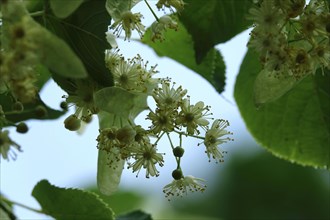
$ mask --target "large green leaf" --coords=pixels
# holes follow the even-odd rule
[[[88,220],[93,219],[99,219],[110,220],[114,219],[114,214],[110,208],[95,194],[90,192],[83,191],[78,189],[70,189],[60,188],[52,185],[46,180],[41,180],[34,188],[32,194],[40,204],[44,213],[49,215],[59,220],[69,219],[71,220],[75,219],[80,220],[84,219]]]
[[[104,59],[105,59],[104,51],[110,48],[110,45],[106,42],[105,33],[108,29],[111,18],[108,14],[105,8],[105,0],[99,0],[97,1],[84,1],[77,10],[68,17],[64,19],[59,19],[50,12],[47,12],[44,20],[39,20],[40,23],[44,22],[45,26],[52,31],[66,42],[78,56],[81,60],[86,68],[89,76],[95,80],[99,84],[105,86],[112,86],[113,84],[112,76],[108,69],[106,68]]]
[[[267,103],[258,108],[255,107],[253,90],[255,80],[261,69],[258,59],[258,55],[249,50],[241,66],[239,75],[236,82],[234,95],[242,116],[247,126],[251,133],[260,144],[277,156],[300,164],[329,169],[330,167],[330,73],[328,69],[323,76],[319,71],[315,76],[308,76],[296,85],[295,87],[280,98],[271,103]]]
[[[65,18],[75,11],[83,2],[83,0],[76,0],[66,1],[64,6],[63,1],[64,0],[50,0],[50,5],[53,12],[57,17],[61,18]]]
[[[184,9],[180,14],[180,19],[187,29],[190,34],[191,34],[194,41],[194,47],[196,52],[195,56],[198,63],[202,61],[214,45],[225,42],[248,27],[252,22],[246,19],[246,15],[251,5],[252,0],[208,0],[204,1],[198,0],[185,0],[186,4]]]
[[[225,65],[222,57],[219,51],[214,48],[208,51],[207,55],[203,61],[199,64],[196,63],[195,58],[194,44],[191,35],[187,31],[183,25],[179,23],[178,31],[168,29],[164,35],[165,39],[163,42],[153,42],[151,39],[151,31],[149,27],[142,40],[142,42],[148,45],[154,49],[158,56],[166,56],[171,58],[194,71],[203,77],[211,83],[220,94],[224,90],[225,82]]]

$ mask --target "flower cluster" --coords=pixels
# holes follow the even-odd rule
[[[267,0],[260,3],[255,7],[250,9],[250,19],[254,20],[255,26],[251,33],[251,39],[248,45],[253,48],[259,53],[261,62],[263,64],[263,68],[279,77],[293,76],[298,79],[310,74],[315,74],[316,70],[320,68],[322,69],[326,68],[330,69],[330,47],[329,43],[330,29],[330,18],[329,7],[326,1],[311,0],[309,4],[305,6],[305,0],[295,0],[291,1],[281,0]]]
[[[209,160],[213,159],[217,162],[223,162],[224,152],[218,148],[220,144],[233,140],[227,136],[233,134],[225,129],[229,126],[229,122],[221,119],[214,120],[211,116],[210,107],[206,105],[201,101],[195,103],[191,103],[190,98],[187,94],[187,90],[171,82],[170,78],[158,79],[153,77],[157,72],[154,66],[147,68],[147,61],[145,64],[139,55],[131,59],[126,60],[119,54],[119,50],[106,50],[106,64],[113,74],[115,86],[134,94],[145,94],[151,96],[156,104],[154,109],[149,108],[146,119],[150,121],[151,125],[147,128],[137,125],[129,119],[123,127],[111,126],[100,129],[97,139],[98,144],[97,149],[107,152],[109,164],[114,170],[120,160],[125,160],[128,164],[127,168],[138,175],[143,168],[147,178],[159,175],[158,167],[162,167],[164,163],[163,153],[158,152],[158,141],[164,137],[168,137],[169,145],[172,149],[177,162],[177,168],[172,175],[174,179],[172,183],[164,187],[164,192],[167,198],[177,194],[181,196],[189,191],[204,191],[205,187],[202,179],[183,174],[180,162],[184,154],[184,149],[182,141],[183,137],[191,137],[203,140],[199,145],[205,144],[205,152]],[[180,143],[175,146],[172,139],[175,134],[179,137]],[[208,125],[213,121],[211,127]]]
[[[130,40],[132,35],[132,31],[136,30],[140,37],[142,38],[145,32],[145,27],[142,23],[143,14],[139,13],[134,13],[129,10],[124,10],[119,13],[116,10],[117,16],[113,16],[114,20],[113,24],[110,27],[110,29],[113,29],[113,32],[118,38],[124,30],[125,34],[124,40]],[[151,37],[152,41],[158,40],[163,41],[164,39],[164,33],[167,29],[171,29],[178,30],[178,24],[170,16],[166,15],[159,18],[157,16],[150,6],[148,2],[144,1],[148,7],[151,11],[155,18],[155,23],[154,21],[151,27]],[[156,3],[157,9],[162,9],[169,8],[173,13],[173,7],[178,12],[182,11],[185,3],[181,0],[160,0]]]

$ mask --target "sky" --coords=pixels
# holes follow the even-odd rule
[[[93,122],[87,126],[82,135],[64,129],[63,121],[70,113],[64,116],[57,120],[42,121],[32,120],[28,121],[29,130],[28,134],[18,134],[11,128],[10,133],[11,137],[22,146],[23,152],[19,153],[16,161],[1,161],[0,187],[3,194],[12,200],[36,208],[40,207],[31,195],[32,189],[37,182],[43,179],[49,180],[52,184],[62,187],[75,187],[79,188],[96,183],[97,158],[96,139],[98,132],[98,118],[94,117]],[[224,160],[230,160],[230,155],[236,151],[252,151],[256,149],[241,149],[245,145],[250,146],[253,141],[244,124],[233,97],[234,85],[240,64],[246,52],[246,45],[249,35],[249,29],[226,43],[217,46],[224,58],[226,65],[226,84],[225,91],[220,96],[208,82],[195,73],[169,58],[158,58],[151,48],[134,41],[129,42],[121,40],[117,41],[121,52],[127,58],[135,56],[138,52],[144,59],[149,61],[150,65],[158,64],[157,70],[159,71],[158,77],[169,77],[179,85],[188,90],[192,102],[202,101],[206,104],[211,106],[214,118],[222,118],[230,121],[229,130],[233,132],[234,142],[224,145],[223,149],[229,152]],[[165,152],[165,165],[160,170],[160,176],[156,178],[145,179],[143,170],[138,178],[129,170],[124,170],[121,181],[120,189],[127,189],[138,190],[142,193],[152,193],[157,197],[163,197],[162,187],[171,181],[171,173],[175,165],[167,143],[162,141],[158,147],[160,151]],[[182,165],[185,173],[208,180],[212,179],[211,171],[220,166],[225,166],[225,163],[221,164],[209,163],[203,149],[197,147],[198,141],[189,139],[184,141],[184,145],[191,146],[183,159]],[[51,80],[46,85],[41,92],[42,99],[51,107],[59,110],[59,103],[64,100],[60,97],[66,94]],[[16,207],[15,212],[20,219],[45,219],[50,218]],[[144,16],[143,24],[148,27],[153,21],[153,17],[146,7],[140,3],[132,11],[142,12]],[[136,120],[136,124],[145,124],[143,112]],[[156,12],[161,16],[164,12]]]

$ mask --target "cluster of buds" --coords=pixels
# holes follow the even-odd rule
[[[292,76],[298,80],[310,74],[315,74],[316,70],[320,68],[324,71],[324,68],[330,69],[330,17],[329,6],[326,1],[312,0],[305,6],[305,0],[294,0],[290,1],[280,0],[265,0],[260,2],[257,6],[250,9],[250,18],[254,21],[255,26],[251,33],[251,39],[248,45],[253,48],[259,53],[261,62],[264,69],[278,77],[283,77]]]
[[[37,57],[33,51],[35,46],[29,39],[27,36],[27,30],[28,28],[24,22],[24,18],[22,21],[15,22],[13,25],[6,27],[7,29],[6,34],[3,38],[1,43],[4,44],[0,53],[0,94],[5,92],[9,92],[15,99],[23,103],[30,103],[34,101],[37,93],[37,89],[34,84],[37,80],[35,72],[35,68],[38,61]]]

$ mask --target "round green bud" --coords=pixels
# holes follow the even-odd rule
[[[46,116],[47,114],[47,110],[44,106],[40,105],[38,105],[35,109],[35,113],[38,118],[42,118]]]
[[[18,101],[16,101],[12,106],[12,108],[14,111],[21,112],[24,110],[24,107],[22,103]]]
[[[60,103],[60,106],[63,110],[67,111],[68,109],[68,103],[64,101]]]
[[[184,149],[182,147],[178,146],[173,149],[173,153],[175,157],[182,157],[184,153]]]
[[[75,131],[79,129],[81,125],[81,121],[78,119],[76,115],[73,114],[69,116],[65,119],[64,124],[65,128],[71,131]]]
[[[172,177],[176,180],[182,179],[183,178],[183,174],[181,169],[175,169],[172,173]]]
[[[16,131],[19,133],[23,133],[21,134],[26,133],[28,132],[28,127],[26,123],[22,122],[20,122],[20,123],[16,125]]]

